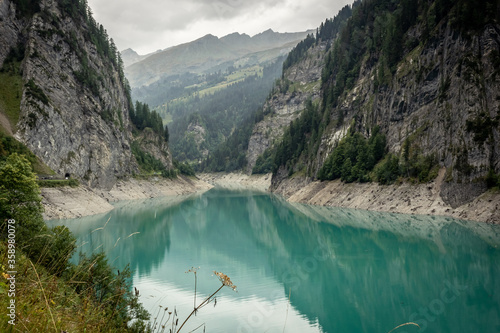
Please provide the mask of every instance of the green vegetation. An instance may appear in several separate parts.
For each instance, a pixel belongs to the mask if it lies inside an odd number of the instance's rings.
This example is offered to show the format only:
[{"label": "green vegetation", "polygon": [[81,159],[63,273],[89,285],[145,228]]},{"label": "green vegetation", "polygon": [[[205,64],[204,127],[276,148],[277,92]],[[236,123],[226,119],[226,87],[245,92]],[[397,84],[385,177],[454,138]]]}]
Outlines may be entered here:
[{"label": "green vegetation", "polygon": [[402,174],[399,162],[399,158],[395,155],[390,153],[384,159],[381,163],[376,166],[375,172],[376,178],[380,184],[391,184],[395,182]]},{"label": "green vegetation", "polygon": [[25,86],[26,88],[26,95],[41,102],[45,105],[49,105],[49,99],[40,87],[36,85],[32,78],[31,78]]},{"label": "green vegetation", "polygon": [[[193,73],[185,73],[181,75],[174,75],[162,78],[156,84],[148,86],[143,86],[139,88],[134,88],[133,96],[135,100],[140,100],[152,106],[159,106],[155,107],[162,116],[166,116],[167,110],[165,104],[182,98],[188,98],[198,91],[200,85],[205,78]],[[167,95],[167,101],[164,100]]]},{"label": "green vegetation", "polygon": [[234,84],[236,84],[245,81],[246,78],[251,77],[255,77],[262,78],[263,74],[263,67],[256,65],[255,66],[247,67],[237,70],[232,67],[230,67],[224,75],[220,71],[216,73],[212,74],[206,74],[205,77],[209,77],[212,75],[216,75],[219,79],[215,81],[206,79],[201,86],[199,85],[195,85],[202,90],[197,90],[194,95],[201,97],[208,95],[227,88]]},{"label": "green vegetation", "polygon": [[273,171],[273,163],[274,149],[267,149],[264,153],[257,158],[255,165],[252,171],[252,174],[265,174]]},{"label": "green vegetation", "polygon": [[16,6],[16,16],[19,18],[26,17],[30,17],[36,13],[40,11],[40,1],[38,0],[13,0]]},{"label": "green vegetation", "polygon": [[[28,331],[85,331],[100,332],[104,331],[141,332],[146,328],[147,313],[131,290],[131,272],[127,267],[119,274],[115,274],[113,269],[107,262],[104,254],[94,254],[89,258],[83,255],[77,265],[71,264],[69,260],[76,248],[75,239],[67,228],[62,226],[48,228],[41,215],[43,209],[35,174],[31,170],[30,162],[21,155],[13,153],[0,163],[0,215],[3,219],[0,223],[0,232],[3,240],[0,246],[1,263],[0,292],[6,295],[9,287],[6,279],[11,277],[6,273],[11,270],[8,260],[13,250],[12,244],[15,240],[15,269],[20,273],[16,275],[16,324]],[[0,329],[7,332],[9,316],[1,316]],[[10,303],[10,297],[1,297],[0,306],[6,308]],[[9,230],[15,230],[15,239],[8,237]]]},{"label": "green vegetation", "polygon": [[143,175],[154,175],[158,174],[165,178],[175,178],[179,174],[187,176],[195,176],[195,172],[191,166],[187,163],[181,163],[174,159],[173,162],[174,169],[166,169],[162,162],[149,153],[142,150],[138,141],[134,141],[131,145],[132,152],[136,159]]},{"label": "green vegetation", "polygon": [[195,172],[194,170],[189,163],[185,162],[185,163],[178,162],[178,161],[174,159],[173,161],[174,167],[180,174],[187,176],[195,176]]},{"label": "green vegetation", "polygon": [[[3,64],[2,68],[0,68],[0,112],[4,113],[9,121],[13,131],[16,130],[15,126],[18,120],[23,86],[22,76],[20,68],[20,63],[24,57],[24,48],[20,45],[12,49],[9,53]],[[7,134],[7,129],[2,129],[3,132]]]},{"label": "green vegetation", "polygon": [[336,38],[338,34],[344,27],[347,21],[352,15],[352,11],[358,6],[361,1],[359,0],[355,0],[351,6],[347,5],[342,8],[334,17],[335,18],[327,19],[323,24],[322,22],[320,26],[317,30],[316,35],[316,40],[317,44],[320,40],[327,41],[331,41]]},{"label": "green vegetation", "polygon": [[148,174],[160,174],[165,177],[170,178],[175,177],[177,174],[171,170],[167,170],[163,163],[159,160],[149,153],[142,150],[138,141],[133,141],[131,145],[131,150],[137,161],[142,172]]},{"label": "green vegetation", "polygon": [[[231,84],[226,88],[204,96],[198,95],[188,99],[182,99],[169,103],[168,111],[172,116],[173,120],[170,126],[170,138],[172,153],[175,158],[182,162],[197,162],[201,159],[209,159],[202,162],[201,168],[213,171],[223,169],[227,158],[229,168],[233,170],[235,161],[239,167],[246,165],[243,160],[245,151],[231,152],[229,150],[247,148],[249,136],[241,137],[247,130],[237,130],[238,126],[245,126],[250,121],[253,125],[252,118],[256,111],[266,99],[275,79],[281,74],[282,58],[263,69],[262,76],[256,75],[248,76],[241,81]],[[195,127],[204,129],[197,133],[187,129]],[[222,160],[218,159],[222,154],[226,154]],[[239,136],[239,138],[228,139],[231,136]],[[243,157],[239,157],[239,152],[243,153]],[[232,160],[236,154],[236,161]],[[207,150],[209,156],[205,155]],[[216,160],[212,159],[217,156]]]},{"label": "green vegetation", "polygon": [[439,23],[439,21],[448,16],[449,21],[452,27],[460,31],[465,34],[475,33],[477,30],[481,30],[485,25],[499,19],[500,18],[500,14],[497,9],[498,7],[498,0],[484,0],[479,2],[472,0],[436,0],[434,6],[430,6],[429,11],[431,18],[435,18],[435,23]]},{"label": "green vegetation", "polygon": [[0,132],[0,163],[5,161],[10,154],[16,153],[24,156],[30,162],[33,172],[43,174],[52,174],[53,172],[38,159],[26,146],[10,136],[5,135]]},{"label": "green vegetation", "polygon": [[[283,72],[303,59],[305,55],[310,48],[321,40],[326,41],[330,41],[334,39],[344,26],[347,20],[352,14],[352,7],[346,4],[333,19],[328,19],[320,25],[316,32],[316,38],[311,34],[307,36],[304,40],[298,43],[288,55],[283,65]],[[358,5],[359,1],[354,1],[353,8]]]},{"label": "green vegetation", "polygon": [[211,172],[219,172],[224,171],[229,172],[244,169],[247,164],[246,153],[253,127],[255,123],[255,113],[241,123],[243,124],[235,129],[233,133],[220,145],[204,159],[199,167],[199,170]]},{"label": "green vegetation", "polygon": [[307,51],[311,46],[315,44],[315,39],[313,35],[309,34],[303,41],[299,42],[289,54],[283,64],[283,73],[294,64],[298,63],[301,59],[302,60],[305,55]]},{"label": "green vegetation", "polygon": [[495,169],[490,168],[488,173],[486,177],[486,184],[488,188],[500,188],[500,174],[498,174],[493,170]]},{"label": "green vegetation", "polygon": [[376,178],[381,184],[390,184],[394,182],[400,177],[406,178],[417,182],[424,183],[432,180],[437,177],[439,169],[438,160],[436,154],[424,154],[418,145],[412,144],[416,136],[412,136],[405,139],[401,152],[401,158],[393,154],[388,154],[384,160],[379,164],[377,165],[375,170]]},{"label": "green vegetation", "polygon": [[484,112],[482,112],[474,118],[466,120],[466,128],[468,132],[472,132],[474,135],[474,140],[479,143],[484,143],[488,139],[493,137],[493,129],[498,127],[500,120],[500,114],[498,114],[496,118],[492,118]]},{"label": "green vegetation", "polygon": [[163,122],[159,114],[155,110],[151,111],[148,105],[144,103],[137,101],[135,106],[135,110],[131,107],[129,110],[131,120],[138,130],[143,130],[146,128],[150,128],[161,137],[163,137],[168,143],[169,139],[169,132],[167,126],[163,127]]},{"label": "green vegetation", "polygon": [[318,174],[318,179],[323,180],[331,180],[339,178],[348,183],[357,181],[362,182],[366,182],[371,180],[369,173],[373,170],[374,166],[385,156],[386,142],[385,136],[380,132],[378,127],[375,127],[369,139],[367,139],[360,133],[350,130],[347,136],[340,141],[338,145],[327,159]]},{"label": "green vegetation", "polygon": [[418,146],[412,144],[413,137],[406,138],[402,148],[401,157],[391,153],[386,154],[386,138],[375,126],[369,139],[351,129],[346,137],[342,139],[325,162],[318,174],[318,180],[331,180],[340,178],[343,182],[360,182],[377,181],[382,184],[392,184],[400,178],[404,178],[421,183],[429,182],[437,177],[439,169],[438,161],[435,154],[425,155]]},{"label": "green vegetation", "polygon": [[306,103],[306,108],[297,119],[290,123],[290,126],[285,130],[282,141],[277,146],[273,166],[273,172],[277,172],[281,165],[292,172],[294,167],[300,160],[305,161],[312,159],[312,156],[317,149],[316,144],[320,138],[319,133],[317,129],[322,127],[321,115],[318,110],[317,106],[314,105],[310,99]]}]

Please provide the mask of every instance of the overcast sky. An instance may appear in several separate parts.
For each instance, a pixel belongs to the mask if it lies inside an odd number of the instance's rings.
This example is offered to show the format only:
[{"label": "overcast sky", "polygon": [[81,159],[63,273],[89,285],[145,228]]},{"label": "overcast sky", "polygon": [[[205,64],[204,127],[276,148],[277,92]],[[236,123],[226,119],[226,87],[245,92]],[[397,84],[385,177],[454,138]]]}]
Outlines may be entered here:
[{"label": "overcast sky", "polygon": [[120,51],[130,47],[140,54],[144,54],[176,45],[192,41],[209,33],[216,36],[221,37],[234,32],[245,33],[251,36],[264,31],[270,28],[277,32],[297,32],[318,27],[325,19],[335,16],[342,7],[353,2],[352,0],[199,0],[87,0],[93,12],[95,19],[105,27]]}]

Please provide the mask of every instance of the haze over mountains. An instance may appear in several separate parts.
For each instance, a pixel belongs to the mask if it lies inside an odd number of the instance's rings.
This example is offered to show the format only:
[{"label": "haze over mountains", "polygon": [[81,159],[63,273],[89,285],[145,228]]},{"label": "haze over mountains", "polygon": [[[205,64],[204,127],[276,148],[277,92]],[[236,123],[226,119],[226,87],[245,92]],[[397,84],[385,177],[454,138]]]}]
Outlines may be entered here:
[{"label": "haze over mountains", "polygon": [[246,34],[235,33],[219,38],[210,34],[191,42],[169,48],[146,55],[140,55],[130,48],[122,52],[127,76],[132,88],[132,95],[135,100],[147,103],[158,112],[171,129],[170,133],[171,147],[174,147],[173,156],[180,161],[197,161],[208,154],[227,138],[227,136],[263,103],[275,80],[281,76],[282,63],[289,51],[308,35],[312,35],[313,31],[294,33],[278,33],[269,29],[252,37]]},{"label": "haze over mountains", "polygon": [[[145,56],[127,49],[123,56],[130,65],[125,68],[114,42],[93,18],[86,2],[41,0],[30,2],[31,6],[23,7],[20,1],[0,1],[0,133],[7,141],[22,144],[52,172],[63,175],[69,173],[89,187],[111,189],[116,181],[137,173],[173,176],[182,171],[177,161],[204,172],[239,171],[273,174],[272,191],[287,194],[317,180],[340,180],[344,182],[378,182],[385,185],[403,181],[427,183],[440,177],[443,202],[453,208],[466,204],[488,189],[500,185],[500,0],[428,0],[358,0],[321,24],[313,33],[278,33],[268,30],[253,37],[237,33],[220,38],[211,35]],[[147,145],[151,142],[159,142],[154,148]]]},{"label": "haze over mountains", "polygon": [[191,42],[172,47],[147,55],[142,56],[130,49],[121,51],[125,66],[125,72],[132,88],[150,85],[164,77],[189,72],[198,74],[226,69],[230,66],[248,66],[274,60],[281,55],[287,54],[298,42],[306,37],[311,31],[292,33],[278,33],[270,29],[252,37],[246,34],[235,33],[219,38],[210,34]]}]

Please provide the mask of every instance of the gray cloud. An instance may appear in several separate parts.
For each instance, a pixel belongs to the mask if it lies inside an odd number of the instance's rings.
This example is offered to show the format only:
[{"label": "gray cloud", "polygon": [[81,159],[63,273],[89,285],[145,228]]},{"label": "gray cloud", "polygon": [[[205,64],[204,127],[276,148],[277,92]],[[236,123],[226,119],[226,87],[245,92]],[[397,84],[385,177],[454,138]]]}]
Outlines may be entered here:
[{"label": "gray cloud", "polygon": [[275,31],[284,32],[302,31],[315,28],[328,17],[333,17],[345,4],[350,4],[354,0],[318,0],[313,3],[302,0],[256,0],[252,1],[234,0],[186,0],[182,1],[164,0],[87,0],[97,21],[104,25],[120,50],[130,47],[142,54],[191,41],[210,33],[220,37],[235,32],[245,33],[253,35],[270,28]]}]

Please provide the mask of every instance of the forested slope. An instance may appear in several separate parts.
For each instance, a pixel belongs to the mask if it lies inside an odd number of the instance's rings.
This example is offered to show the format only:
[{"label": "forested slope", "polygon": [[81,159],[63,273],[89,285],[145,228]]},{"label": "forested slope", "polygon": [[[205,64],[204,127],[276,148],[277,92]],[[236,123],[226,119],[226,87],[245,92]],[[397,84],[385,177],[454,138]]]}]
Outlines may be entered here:
[{"label": "forested slope", "polygon": [[[2,116],[2,145],[16,139],[34,153],[47,167],[42,173],[70,174],[89,186],[110,189],[118,179],[142,172],[172,170],[172,161],[160,119],[151,112],[135,113],[130,94],[130,88],[124,74],[123,63],[114,43],[103,26],[96,22],[86,1],[51,1],[18,0],[0,2],[0,75],[2,79],[0,90],[0,112]],[[151,168],[151,163],[160,166]],[[0,155],[8,155],[8,150]]]},{"label": "forested slope", "polygon": [[[389,184],[402,177],[424,183],[434,178],[441,167],[447,170],[441,194],[448,203],[456,205],[470,200],[491,186],[497,186],[500,169],[499,138],[500,105],[498,72],[500,68],[499,2],[491,0],[478,3],[466,0],[456,1],[365,0],[356,4],[351,17],[329,50],[322,65],[320,96],[305,107],[306,111],[292,121],[271,149],[262,154],[260,162],[268,161],[269,169],[274,170],[273,186],[277,187],[284,180],[293,175],[311,179],[341,179],[346,182],[376,181]],[[292,82],[269,98],[269,102],[283,98],[299,82]],[[287,100],[285,107],[291,106]]]}]

